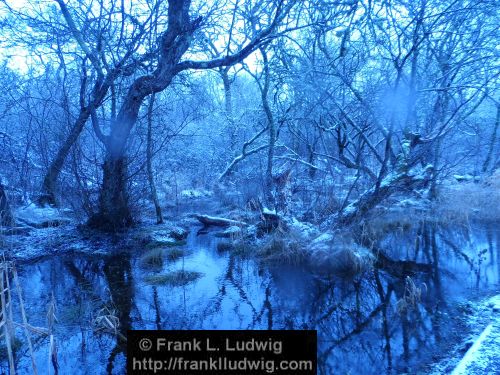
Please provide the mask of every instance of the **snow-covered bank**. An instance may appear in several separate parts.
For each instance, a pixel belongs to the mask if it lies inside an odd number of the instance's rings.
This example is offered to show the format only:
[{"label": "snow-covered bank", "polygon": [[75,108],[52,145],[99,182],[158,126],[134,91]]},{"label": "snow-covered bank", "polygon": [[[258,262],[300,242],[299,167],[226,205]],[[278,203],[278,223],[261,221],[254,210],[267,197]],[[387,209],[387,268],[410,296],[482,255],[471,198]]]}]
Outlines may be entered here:
[{"label": "snow-covered bank", "polygon": [[188,233],[186,228],[170,223],[159,225],[142,225],[131,229],[127,232],[119,233],[112,235],[90,229],[72,222],[63,226],[56,227],[34,228],[28,233],[15,233],[3,237],[0,244],[6,258],[18,262],[29,262],[38,260],[42,258],[74,253],[92,256],[97,255],[101,256],[112,255],[117,251],[123,251],[164,246],[175,246],[182,245]]},{"label": "snow-covered bank", "polygon": [[491,310],[491,321],[468,350],[465,355],[452,373],[452,375],[469,375],[492,374],[500,374],[500,294],[488,300],[486,308]]},{"label": "snow-covered bank", "polygon": [[468,303],[473,310],[473,314],[469,317],[467,324],[471,329],[473,333],[458,344],[452,353],[443,361],[435,365],[429,375],[436,375],[446,373],[450,373],[453,375],[469,375],[500,374],[500,294],[496,295],[477,304]]}]

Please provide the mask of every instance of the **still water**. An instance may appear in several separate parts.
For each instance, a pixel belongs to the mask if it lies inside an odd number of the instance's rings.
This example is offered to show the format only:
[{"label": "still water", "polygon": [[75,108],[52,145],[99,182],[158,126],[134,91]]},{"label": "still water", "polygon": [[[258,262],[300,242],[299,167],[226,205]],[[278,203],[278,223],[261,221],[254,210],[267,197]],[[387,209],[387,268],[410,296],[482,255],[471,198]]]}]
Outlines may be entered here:
[{"label": "still water", "polygon": [[[179,258],[171,259],[167,257],[153,267],[145,267],[141,258],[147,250],[143,248],[129,249],[114,249],[114,255],[106,257],[76,255],[55,257],[17,266],[29,323],[36,327],[48,327],[47,312],[51,299],[55,301],[55,320],[52,328],[57,347],[57,363],[60,374],[125,374],[125,343],[113,333],[114,317],[120,320],[118,331],[124,334],[130,329],[316,329],[318,333],[318,374],[372,374],[425,373],[428,365],[444,357],[451,346],[468,334],[465,323],[468,306],[465,302],[498,290],[500,267],[500,231],[497,224],[478,224],[471,226],[441,226],[422,223],[414,227],[395,230],[378,244],[390,258],[429,264],[429,271],[416,273],[409,279],[393,270],[376,269],[348,278],[316,272],[305,267],[266,264],[217,249],[218,238],[211,233],[199,234],[194,227]],[[202,273],[198,279],[185,285],[153,285],[147,282],[148,276],[176,270],[195,271]],[[33,334],[35,355],[39,373],[53,373],[54,360],[49,360],[49,341],[47,336]],[[31,361],[23,337],[19,335],[21,341],[16,350],[17,371],[21,374],[31,374]],[[4,350],[1,364],[3,373],[9,373]]]}]

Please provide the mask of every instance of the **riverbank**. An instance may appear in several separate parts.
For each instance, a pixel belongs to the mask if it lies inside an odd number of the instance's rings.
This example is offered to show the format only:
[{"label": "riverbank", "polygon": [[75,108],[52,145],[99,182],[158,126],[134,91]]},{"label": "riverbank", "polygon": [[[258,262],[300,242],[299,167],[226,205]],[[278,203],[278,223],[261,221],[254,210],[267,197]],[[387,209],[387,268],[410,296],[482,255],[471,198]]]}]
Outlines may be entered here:
[{"label": "riverbank", "polygon": [[432,366],[429,375],[437,375],[447,373],[454,375],[472,375],[495,374],[500,373],[500,294],[496,294],[491,297],[485,298],[480,301],[470,302],[463,304],[466,308],[465,330],[471,332],[453,348],[445,359]]}]

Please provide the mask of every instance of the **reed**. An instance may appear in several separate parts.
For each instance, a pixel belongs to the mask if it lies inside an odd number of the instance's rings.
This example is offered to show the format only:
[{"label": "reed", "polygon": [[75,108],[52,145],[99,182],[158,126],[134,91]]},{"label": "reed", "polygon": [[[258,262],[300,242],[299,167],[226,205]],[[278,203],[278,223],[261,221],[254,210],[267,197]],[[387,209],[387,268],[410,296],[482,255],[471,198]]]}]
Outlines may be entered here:
[{"label": "reed", "polygon": [[[0,309],[1,317],[0,322],[1,336],[4,340],[6,356],[9,363],[9,374],[16,375],[15,353],[26,343],[31,362],[32,371],[34,375],[39,374],[35,358],[32,334],[43,337],[48,337],[52,344],[55,340],[50,324],[48,329],[33,326],[29,324],[24,301],[22,288],[14,262],[7,261],[4,256],[0,264]],[[14,316],[15,307],[17,307],[21,319],[20,323],[15,321]],[[18,328],[24,337],[24,341],[18,338],[16,328]],[[50,355],[57,359],[52,349]],[[46,373],[50,375],[50,365]],[[58,373],[57,368],[54,368],[54,374]],[[13,295],[17,300],[15,306]]]}]

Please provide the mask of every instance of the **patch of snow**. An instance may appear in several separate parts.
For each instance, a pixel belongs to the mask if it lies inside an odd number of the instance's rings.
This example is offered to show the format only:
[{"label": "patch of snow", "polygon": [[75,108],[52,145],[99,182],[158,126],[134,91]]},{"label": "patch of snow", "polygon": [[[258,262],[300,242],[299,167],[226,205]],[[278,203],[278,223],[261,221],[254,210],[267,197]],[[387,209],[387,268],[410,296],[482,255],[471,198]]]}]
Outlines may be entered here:
[{"label": "patch of snow", "polygon": [[277,215],[276,210],[271,210],[267,208],[263,208],[262,214],[263,213],[264,215],[268,214],[266,215]]},{"label": "patch of snow", "polygon": [[51,207],[39,207],[34,204],[31,204],[25,207],[21,208],[14,211],[14,215],[17,220],[30,226],[37,228],[44,228],[68,224],[72,221],[63,215],[64,213],[68,213],[68,211],[63,212]]},{"label": "patch of snow", "polygon": [[334,237],[333,233],[328,233],[328,232],[322,234],[312,241],[312,244],[315,244],[324,242],[328,242],[333,241]]},{"label": "patch of snow", "polygon": [[469,174],[462,175],[458,174],[454,174],[453,177],[457,182],[472,182],[470,181],[476,182],[476,183],[480,181],[480,176],[473,175]]},{"label": "patch of snow", "polygon": [[224,232],[228,234],[233,234],[240,233],[241,231],[241,227],[237,226],[231,226],[224,231]]},{"label": "patch of snow", "polygon": [[[385,187],[390,185],[397,179],[401,176],[400,174],[390,173],[381,181],[380,187]],[[370,191],[374,191],[374,189],[370,189]]]},{"label": "patch of snow", "polygon": [[242,234],[242,228],[238,226],[231,226],[221,232],[216,233],[215,236],[218,237],[231,238],[239,235]]},{"label": "patch of snow", "polygon": [[492,308],[494,312],[500,312],[500,295],[497,295],[489,300],[488,305],[488,306]]},{"label": "patch of snow", "polygon": [[349,215],[354,214],[356,211],[356,206],[355,208],[354,204],[349,204],[348,206],[344,208],[343,212],[345,213],[343,214]]},{"label": "patch of snow", "polygon": [[207,190],[199,189],[201,190],[195,189],[186,189],[181,191],[180,195],[184,198],[196,198],[211,197],[213,194],[213,192]]},{"label": "patch of snow", "polygon": [[246,232],[246,237],[253,238],[255,238],[257,235],[258,229],[256,225],[251,225],[247,227]]},{"label": "patch of snow", "polygon": [[149,239],[153,241],[169,244],[174,244],[185,239],[188,235],[188,231],[178,226],[170,225],[167,224],[164,228],[157,229],[153,226],[150,233]]},{"label": "patch of snow", "polygon": [[174,239],[175,238],[168,236],[170,235],[154,234],[153,234],[151,238],[155,242],[167,245],[168,244],[170,244],[174,245],[178,243],[178,240]]},{"label": "patch of snow", "polygon": [[453,175],[453,176],[456,180],[460,182],[465,181],[471,181],[473,178],[473,176],[469,174],[462,175],[456,174]]},{"label": "patch of snow", "polygon": [[462,375],[485,374],[489,372],[490,374],[499,373],[500,369],[500,360],[498,357],[500,350],[500,326],[497,321],[497,325],[489,324],[470,348],[452,373],[452,375]]},{"label": "patch of snow", "polygon": [[318,228],[311,224],[307,223],[301,222],[295,218],[292,218],[288,223],[290,230],[301,239],[307,241],[318,236],[319,232]]},{"label": "patch of snow", "polygon": [[399,201],[397,205],[403,207],[419,207],[424,206],[425,202],[426,203],[428,202],[426,201],[419,200],[415,198],[409,198]]}]

